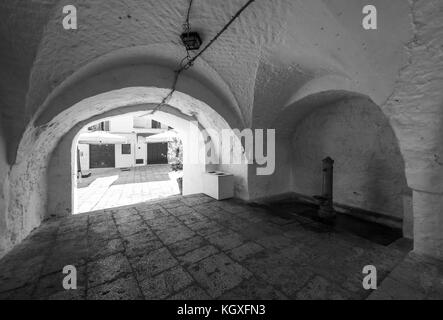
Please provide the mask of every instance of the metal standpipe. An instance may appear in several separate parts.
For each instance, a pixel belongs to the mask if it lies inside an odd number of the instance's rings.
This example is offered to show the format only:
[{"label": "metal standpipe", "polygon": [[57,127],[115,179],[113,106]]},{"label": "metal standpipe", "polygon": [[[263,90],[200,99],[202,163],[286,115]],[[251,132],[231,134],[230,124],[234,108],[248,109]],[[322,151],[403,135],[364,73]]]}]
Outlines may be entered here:
[{"label": "metal standpipe", "polygon": [[334,160],[327,156],[322,162],[323,167],[322,172],[323,176],[322,191],[322,195],[315,197],[319,202],[319,207],[318,216],[323,219],[330,219],[335,218],[335,213],[333,207],[333,170]]}]

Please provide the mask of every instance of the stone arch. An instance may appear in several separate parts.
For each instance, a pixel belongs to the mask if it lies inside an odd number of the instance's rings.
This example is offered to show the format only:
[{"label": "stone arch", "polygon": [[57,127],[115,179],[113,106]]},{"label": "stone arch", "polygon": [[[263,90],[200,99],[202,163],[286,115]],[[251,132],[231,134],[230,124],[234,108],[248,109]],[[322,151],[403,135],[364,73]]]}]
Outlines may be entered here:
[{"label": "stone arch", "polygon": [[[145,87],[170,88],[174,82],[175,72],[182,57],[178,53],[178,47],[173,45],[159,44],[158,45],[142,46],[119,49],[96,59],[92,62],[82,67],[55,88],[39,107],[34,122],[36,126],[43,126],[52,120],[59,112],[68,108],[84,98],[95,96],[99,94],[128,87]],[[243,127],[244,120],[237,102],[229,88],[220,76],[204,60],[198,59],[192,68],[182,73],[177,83],[176,89],[208,104],[236,127]],[[29,104],[31,109],[36,109],[31,100]]]},{"label": "stone arch", "polygon": [[[331,100],[325,100],[319,105],[309,109],[305,114],[299,114],[299,119],[293,127],[293,132],[290,137],[294,154],[293,161],[293,186],[296,193],[311,196],[321,193],[321,161],[328,156],[332,157],[335,161],[334,176],[335,183],[334,190],[334,198],[339,208],[346,207],[358,209],[359,216],[369,220],[382,223],[400,229],[408,224],[411,219],[412,212],[407,200],[411,198],[411,192],[407,185],[404,160],[400,150],[400,145],[388,118],[372,100],[364,96],[352,94],[347,94],[340,97],[336,96]],[[407,234],[410,238],[413,234],[409,229]]]},{"label": "stone arch", "polygon": [[[308,86],[307,94],[297,93],[288,103],[268,128],[276,128],[276,146],[277,154],[275,175],[268,177],[249,177],[249,194],[259,197],[269,194],[276,194],[294,192],[309,196],[319,194],[321,190],[321,160],[327,156],[337,157],[336,179],[345,179],[339,185],[353,187],[357,190],[349,190],[350,194],[337,187],[337,203],[381,214],[379,218],[371,220],[388,224],[395,227],[406,227],[405,234],[412,239],[412,218],[411,191],[407,185],[404,161],[399,142],[387,116],[377,104],[369,97],[357,92],[342,90],[329,90],[311,93],[312,86]],[[355,147],[347,156],[354,159],[354,165],[349,167],[349,173],[345,170],[340,153],[340,145],[335,145],[326,135],[322,136],[323,142],[318,143],[317,154],[315,141],[308,141],[310,137],[318,137],[329,132],[320,126],[311,133],[305,131],[314,128],[316,120],[325,121],[324,126],[329,125],[331,130],[340,129],[340,121],[351,121],[347,126],[342,126],[344,132],[336,132],[336,136],[346,138],[346,129],[352,130],[352,122],[359,123],[362,131],[368,134],[346,145]],[[310,145],[300,151],[300,140],[295,141],[299,131],[306,130],[298,137]],[[312,158],[303,162],[297,151]],[[328,142],[332,147],[327,149],[323,155],[320,151],[325,146]],[[354,126],[354,136],[359,137],[359,129]],[[254,185],[265,185],[264,190],[258,190]],[[358,178],[357,173],[367,170],[368,174],[363,174]],[[385,207],[375,205],[380,200]],[[332,110],[328,121],[327,110]],[[375,195],[382,192],[382,198]],[[305,180],[299,173],[304,173]],[[313,122],[307,126],[306,121]],[[354,174],[357,180],[351,179]]]},{"label": "stone arch", "polygon": [[[47,210],[48,216],[63,216],[72,212],[71,204],[72,196],[71,192],[72,188],[71,177],[72,149],[73,141],[82,127],[94,121],[124,113],[137,112],[146,113],[155,108],[162,98],[163,94],[168,93],[166,89],[136,87],[138,88],[126,88],[101,94],[81,101],[72,107],[62,112],[55,117],[48,126],[54,128],[71,128],[62,131],[59,142],[50,156],[48,168],[49,172],[48,179],[48,205]],[[188,121],[197,120],[202,129],[209,128],[219,131],[231,128],[224,118],[204,103],[180,92],[176,92],[168,105],[162,108],[159,114],[170,114],[178,118]],[[236,188],[238,197],[247,197],[247,189],[245,185],[246,178],[245,174],[246,170],[239,165],[228,165],[226,169],[236,174]],[[200,166],[199,173],[206,168]],[[187,184],[195,184],[195,180]]]},{"label": "stone arch", "polygon": [[[11,170],[11,187],[8,220],[9,229],[6,237],[12,239],[14,243],[20,242],[30,231],[48,217],[48,169],[51,164],[51,156],[59,142],[76,124],[114,109],[142,105],[157,105],[170,92],[170,88],[174,75],[174,69],[167,67],[165,60],[159,65],[149,64],[143,59],[143,63],[134,63],[127,65],[128,61],[119,55],[117,60],[114,55],[109,59],[105,58],[97,63],[81,70],[69,78],[53,91],[40,108],[26,130],[18,148],[16,162]],[[202,61],[195,68],[184,73],[177,86],[177,90],[167,103],[183,113],[198,120],[206,128],[214,127],[237,128],[243,129],[243,121],[238,111],[235,100],[225,85],[215,73],[202,67]],[[247,197],[246,170],[242,167],[231,168],[237,176],[237,193],[241,197]]]},{"label": "stone arch", "polygon": [[[57,146],[51,156],[48,175],[48,216],[64,216],[72,213],[75,206],[76,174],[76,151],[76,146],[78,137],[82,128],[96,122],[101,121],[125,114],[130,114],[136,116],[141,116],[147,114],[157,106],[154,104],[142,104],[132,106],[118,107],[79,122],[61,138]],[[197,163],[187,160],[193,156],[189,153],[194,153],[201,152],[201,146],[198,145],[200,139],[205,138],[202,132],[207,125],[216,126],[211,128],[217,131],[230,128],[219,115],[211,114],[211,123],[205,122],[205,124],[198,123],[199,128],[192,132],[189,126],[199,120],[193,115],[185,114],[178,109],[168,105],[165,106],[150,117],[169,126],[174,127],[179,133],[184,145],[184,156],[185,160],[184,167],[184,194],[193,194],[203,192],[202,178],[201,174],[207,170],[213,170],[215,166],[207,164],[205,160],[201,162]],[[241,179],[237,179],[237,190],[243,189]],[[200,130],[199,136],[194,136],[194,132]],[[240,192],[237,192],[237,196],[241,197]],[[230,169],[236,169],[230,166]]]}]

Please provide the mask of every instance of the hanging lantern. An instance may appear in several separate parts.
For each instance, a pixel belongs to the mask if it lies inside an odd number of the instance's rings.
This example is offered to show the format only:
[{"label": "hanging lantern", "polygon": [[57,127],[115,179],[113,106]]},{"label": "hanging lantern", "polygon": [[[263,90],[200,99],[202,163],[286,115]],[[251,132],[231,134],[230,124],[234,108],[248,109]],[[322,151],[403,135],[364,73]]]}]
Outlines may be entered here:
[{"label": "hanging lantern", "polygon": [[186,32],[181,35],[181,37],[182,41],[187,50],[191,51],[198,50],[200,47],[202,43],[202,41],[198,33],[196,32]]}]

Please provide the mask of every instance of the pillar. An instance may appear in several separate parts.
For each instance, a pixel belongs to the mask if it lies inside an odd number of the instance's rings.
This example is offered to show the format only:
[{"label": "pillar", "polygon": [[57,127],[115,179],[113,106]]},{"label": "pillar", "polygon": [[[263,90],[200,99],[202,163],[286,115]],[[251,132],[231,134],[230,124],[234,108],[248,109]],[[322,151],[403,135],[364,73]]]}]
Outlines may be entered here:
[{"label": "pillar", "polygon": [[441,259],[443,259],[443,194],[436,194],[419,191],[414,191],[413,196],[414,224],[414,251],[418,253]]}]

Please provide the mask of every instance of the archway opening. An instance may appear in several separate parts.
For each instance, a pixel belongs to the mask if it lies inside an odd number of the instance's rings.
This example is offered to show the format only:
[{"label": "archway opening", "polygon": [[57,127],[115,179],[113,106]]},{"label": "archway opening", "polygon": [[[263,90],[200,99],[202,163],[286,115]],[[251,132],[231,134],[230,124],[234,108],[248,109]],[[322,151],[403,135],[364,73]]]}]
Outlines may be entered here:
[{"label": "archway opening", "polygon": [[404,163],[397,140],[388,120],[377,106],[369,99],[362,97],[353,97],[336,101],[305,116],[298,124],[291,141],[294,150],[293,165],[293,187],[295,192],[304,196],[322,195],[322,160],[328,157],[334,159],[333,180],[333,193],[334,209],[348,219],[342,219],[345,228],[349,228],[358,234],[372,240],[385,244],[391,243],[404,236],[403,225],[408,224],[412,212],[408,205],[411,194],[406,182]]},{"label": "archway opening", "polygon": [[[395,242],[402,237],[412,239],[412,193],[406,182],[405,165],[396,136],[388,119],[381,109],[367,96],[345,91],[327,91],[308,96],[288,106],[278,116],[272,125],[277,131],[276,150],[276,172],[272,179],[260,179],[267,184],[267,190],[277,190],[279,194],[261,200],[283,212],[303,214],[318,221],[320,203],[318,199],[323,195],[323,174],[322,161],[328,157],[334,159],[333,180],[333,203],[332,208],[336,214],[335,227],[346,230],[380,244],[387,245]],[[408,248],[413,242],[407,240]],[[251,191],[257,193],[257,188]]]},{"label": "archway opening", "polygon": [[[214,154],[207,154],[208,141],[219,141],[218,137],[213,137],[224,130],[230,130],[235,137],[234,132],[223,118],[204,103],[194,99],[192,105],[187,104],[189,96],[183,95],[184,101],[176,97],[181,93],[175,93],[175,104],[163,106],[160,111],[152,112],[157,105],[152,103],[127,106],[115,105],[112,110],[107,102],[109,97],[115,97],[115,92],[101,94],[102,99],[98,104],[109,108],[78,122],[72,129],[65,134],[53,152],[49,167],[49,215],[54,216],[63,216],[76,213],[126,205],[181,193],[185,195],[204,193],[203,176],[208,171],[223,171],[235,176],[235,197],[242,198],[245,189],[244,184],[247,164],[235,164],[213,163]],[[154,163],[168,158],[168,153],[173,158],[181,157],[172,145],[172,137],[170,142],[158,141],[159,136],[168,140],[173,133],[177,135],[177,141],[182,142],[183,162],[183,169],[174,172],[172,167],[181,167],[175,158],[162,163]],[[159,175],[164,177],[155,186],[148,187],[153,181],[140,181],[140,175],[145,174],[147,169],[154,170],[148,164],[156,165],[157,169],[163,165],[161,174],[153,172],[147,180],[156,180]],[[86,140],[96,134],[99,141],[102,134],[117,139],[123,139],[118,143],[108,143],[102,142],[86,144],[78,142],[94,142]],[[128,178],[132,179],[129,183],[134,191],[122,191],[121,182]],[[151,133],[153,124],[160,127],[161,133],[147,137],[140,133]],[[212,148],[216,157],[221,159],[224,148]],[[112,193],[120,189],[122,201],[116,201]],[[96,175],[108,169],[113,169],[104,178]],[[160,183],[165,191],[152,192],[153,188],[158,188]],[[87,188],[99,189],[93,197]],[[68,185],[70,190],[59,190],[59,185]],[[88,101],[84,101],[87,112],[98,105],[88,107]],[[88,176],[94,168],[94,176],[100,179]],[[148,124],[145,129],[136,127],[143,127],[142,123]],[[95,154],[95,158],[91,158],[91,149]],[[144,192],[143,186],[136,183],[146,183]],[[65,155],[70,153],[69,162]],[[124,101],[123,105],[127,105],[129,101]],[[88,201],[82,195],[93,200]],[[70,108],[67,113],[73,114]]]},{"label": "archway opening", "polygon": [[319,195],[322,191],[321,161],[327,157],[334,159],[334,181],[333,190],[336,209],[347,212],[351,211],[361,218],[393,227],[402,230],[405,211],[405,197],[409,196],[409,189],[407,185],[403,159],[399,149],[397,140],[388,120],[374,103],[364,98],[353,98],[338,101],[324,108],[320,108],[305,117],[296,129],[292,141],[294,151],[294,191],[306,195]]},{"label": "archway opening", "polygon": [[[149,116],[137,113],[130,113],[104,119],[89,124],[83,128],[73,142],[71,162],[73,182],[73,214],[75,214],[125,206],[179,195],[183,193],[183,144],[181,134],[171,126],[155,120],[155,115]],[[187,172],[186,176],[193,173]]]},{"label": "archway opening", "polygon": [[[72,142],[81,129],[91,123],[109,117],[131,112],[151,112],[170,92],[171,79],[174,75],[173,70],[164,63],[157,65],[146,62],[145,56],[135,65],[125,66],[120,59],[121,55],[104,64],[98,63],[99,71],[92,65],[86,66],[56,89],[39,109],[24,134],[17,152],[17,164],[11,169],[10,180],[14,190],[11,190],[10,211],[14,221],[10,221],[7,237],[18,243],[43,221],[52,217],[64,217],[72,214],[73,197],[71,160],[72,152]],[[161,111],[189,121],[195,121],[200,129],[211,128],[217,132],[223,129],[238,128],[242,129],[244,125],[236,103],[223,81],[211,69],[201,72],[198,62],[193,69],[184,74],[175,91]],[[215,168],[189,164],[191,170],[201,171],[217,169],[229,172],[234,175],[235,197],[248,199],[247,172],[247,165],[216,165]],[[183,181],[183,189],[193,193],[202,192],[202,185],[192,179],[198,175],[193,175]],[[113,77],[118,73],[119,78]]]}]

